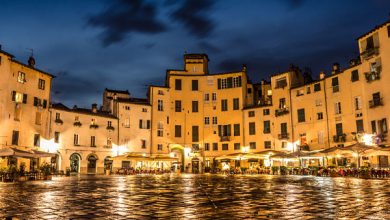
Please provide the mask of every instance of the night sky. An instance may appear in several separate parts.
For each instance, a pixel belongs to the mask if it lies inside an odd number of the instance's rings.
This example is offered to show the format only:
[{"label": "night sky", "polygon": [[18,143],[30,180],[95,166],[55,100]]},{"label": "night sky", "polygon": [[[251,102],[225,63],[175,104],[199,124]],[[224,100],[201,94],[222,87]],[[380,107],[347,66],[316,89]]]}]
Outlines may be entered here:
[{"label": "night sky", "polygon": [[356,38],[389,19],[390,0],[361,1],[353,0],[329,0],[325,1],[293,0],[221,0],[217,1],[195,0],[116,1],[74,0],[61,1],[43,0],[28,1],[14,0],[10,1],[0,0],[0,42],[2,49],[16,56],[18,60],[26,62],[31,53],[29,49],[33,49],[37,67],[56,75],[52,90],[52,98],[54,102],[62,102],[70,106],[76,105],[87,107],[94,102],[101,103],[104,88],[129,90],[133,97],[146,97],[147,85],[163,85],[166,69],[183,69],[183,53],[205,53],[209,55],[211,73],[240,70],[243,64],[247,65],[250,78],[254,83],[274,73],[287,70],[290,62],[302,68],[310,67],[316,79],[320,70],[324,70],[329,73],[332,63],[339,62],[345,68],[350,59],[358,56]]}]

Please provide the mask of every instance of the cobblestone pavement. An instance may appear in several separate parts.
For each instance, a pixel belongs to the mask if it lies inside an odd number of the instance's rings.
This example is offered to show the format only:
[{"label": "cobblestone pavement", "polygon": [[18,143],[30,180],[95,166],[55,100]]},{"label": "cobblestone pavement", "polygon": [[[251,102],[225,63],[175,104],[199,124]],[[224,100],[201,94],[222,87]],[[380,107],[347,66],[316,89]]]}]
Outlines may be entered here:
[{"label": "cobblestone pavement", "polygon": [[390,180],[367,180],[351,178],[341,178],[290,176],[279,176],[257,175],[250,176],[196,175],[185,174],[181,175],[165,174],[167,175],[133,176],[102,176],[54,177],[52,181],[41,181],[17,183],[0,183],[0,218],[11,217],[25,219],[83,219],[88,218],[111,219],[148,219],[152,218],[171,219],[256,219],[260,218],[283,219],[325,219],[355,219],[359,218],[382,219],[390,219]]}]

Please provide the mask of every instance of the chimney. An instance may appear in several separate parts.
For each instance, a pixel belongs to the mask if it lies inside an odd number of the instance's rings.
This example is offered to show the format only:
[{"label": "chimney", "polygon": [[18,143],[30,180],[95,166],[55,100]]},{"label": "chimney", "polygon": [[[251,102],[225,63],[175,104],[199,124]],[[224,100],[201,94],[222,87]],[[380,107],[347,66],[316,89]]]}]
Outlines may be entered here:
[{"label": "chimney", "polygon": [[321,71],[319,77],[321,80],[325,78],[325,74],[324,71]]},{"label": "chimney", "polygon": [[335,74],[340,72],[340,64],[336,62],[336,63],[333,64],[332,70],[332,74]]},{"label": "chimney", "polygon": [[28,64],[30,67],[34,67],[35,65],[35,60],[31,55],[28,60]]},{"label": "chimney", "polygon": [[74,104],[73,109],[77,109],[78,108],[76,104],[75,106]]},{"label": "chimney", "polygon": [[97,113],[97,104],[95,103],[93,104],[92,105],[92,111],[93,113]]}]

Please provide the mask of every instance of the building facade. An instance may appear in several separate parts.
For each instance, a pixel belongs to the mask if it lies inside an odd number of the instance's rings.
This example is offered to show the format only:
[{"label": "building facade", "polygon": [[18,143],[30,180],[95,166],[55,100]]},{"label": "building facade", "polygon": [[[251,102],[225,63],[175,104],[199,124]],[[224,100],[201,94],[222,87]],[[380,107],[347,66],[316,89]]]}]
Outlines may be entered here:
[{"label": "building facade", "polygon": [[[313,80],[308,72],[292,66],[286,71],[272,75],[269,80],[253,84],[248,78],[245,65],[236,71],[221,73],[209,73],[207,54],[184,54],[184,68],[167,70],[163,86],[149,86],[147,99],[133,98],[128,91],[104,89],[102,107],[95,105],[90,109],[71,108],[55,103],[49,110],[51,80],[52,76],[34,67],[35,60],[30,60],[28,65],[23,64],[4,51],[0,51],[0,73],[4,80],[0,81],[0,144],[2,148],[10,147],[29,148],[57,154],[52,160],[58,170],[70,170],[83,173],[103,173],[107,170],[115,171],[121,168],[137,167],[141,169],[173,169],[196,173],[216,169],[236,167],[269,166],[272,155],[279,152],[291,153],[310,152],[352,145],[359,142],[380,146],[382,150],[368,156],[358,156],[365,165],[388,167],[387,141],[390,95],[389,81],[390,39],[390,22],[388,21],[358,38],[360,56],[350,61],[350,65],[343,69],[336,62],[330,74],[320,73],[318,79]],[[336,160],[299,160],[301,166],[320,165],[347,165],[352,163],[342,155]],[[295,166],[298,164],[286,162],[285,165]],[[17,163],[26,162],[22,157]],[[2,160],[3,164],[10,162]]]}]

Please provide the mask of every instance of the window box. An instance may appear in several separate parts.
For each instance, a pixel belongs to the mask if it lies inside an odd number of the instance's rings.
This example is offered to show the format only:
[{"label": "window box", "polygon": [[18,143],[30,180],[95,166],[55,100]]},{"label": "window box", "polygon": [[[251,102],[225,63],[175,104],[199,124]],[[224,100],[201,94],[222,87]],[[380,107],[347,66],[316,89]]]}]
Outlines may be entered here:
[{"label": "window box", "polygon": [[366,82],[370,83],[371,82],[377,80],[381,79],[380,78],[381,68],[380,66],[378,67],[377,67],[375,71],[365,73]]},{"label": "window box", "polygon": [[91,124],[90,127],[92,129],[97,129],[99,126],[96,124]]},{"label": "window box", "polygon": [[230,141],[230,136],[221,136],[220,139],[221,142],[228,141]]},{"label": "window box", "polygon": [[342,142],[346,142],[346,135],[344,132],[343,134],[335,135],[333,136],[333,140],[335,143]]},{"label": "window box", "polygon": [[289,112],[289,111],[288,107],[283,108],[277,109],[275,111],[275,116],[277,117],[282,115],[290,113]]},{"label": "window box", "polygon": [[109,130],[114,131],[116,129],[112,126],[107,126],[106,129]]},{"label": "window box", "polygon": [[379,106],[383,106],[383,98],[379,98],[379,99],[370,100],[369,103],[369,108],[374,108]]},{"label": "window box", "polygon": [[368,48],[363,52],[359,55],[363,56],[361,57],[367,60],[368,59],[369,59],[374,56],[379,54],[379,47],[375,47],[371,48]]},{"label": "window box", "polygon": [[284,139],[288,139],[289,137],[289,133],[280,133],[282,134],[278,134],[278,139],[283,140]]},{"label": "window box", "polygon": [[72,124],[76,127],[81,127],[82,125],[80,121],[76,121]]},{"label": "window box", "polygon": [[61,125],[63,124],[63,121],[60,119],[55,119],[55,123]]}]

